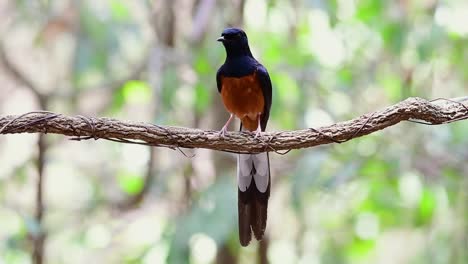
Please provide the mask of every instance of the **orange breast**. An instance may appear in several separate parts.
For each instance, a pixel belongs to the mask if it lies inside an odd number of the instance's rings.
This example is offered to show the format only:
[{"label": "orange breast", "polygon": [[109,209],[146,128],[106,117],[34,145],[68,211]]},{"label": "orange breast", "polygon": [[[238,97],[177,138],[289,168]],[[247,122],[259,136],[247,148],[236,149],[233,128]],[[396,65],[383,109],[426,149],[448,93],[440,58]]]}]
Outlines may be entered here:
[{"label": "orange breast", "polygon": [[223,102],[227,110],[239,118],[245,128],[251,131],[255,130],[257,128],[259,115],[263,113],[264,103],[264,99],[262,90],[255,73],[252,75],[240,78],[232,77],[222,77],[222,85],[221,94]]}]

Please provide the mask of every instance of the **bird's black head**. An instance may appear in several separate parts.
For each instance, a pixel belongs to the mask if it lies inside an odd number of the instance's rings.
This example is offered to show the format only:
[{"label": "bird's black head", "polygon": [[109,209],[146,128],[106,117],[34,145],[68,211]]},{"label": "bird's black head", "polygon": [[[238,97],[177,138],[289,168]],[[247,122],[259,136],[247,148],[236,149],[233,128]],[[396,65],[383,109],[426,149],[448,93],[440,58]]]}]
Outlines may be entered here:
[{"label": "bird's black head", "polygon": [[217,40],[218,41],[222,42],[226,49],[227,57],[246,56],[252,56],[248,43],[247,35],[242,29],[236,28],[226,28],[221,35]]}]

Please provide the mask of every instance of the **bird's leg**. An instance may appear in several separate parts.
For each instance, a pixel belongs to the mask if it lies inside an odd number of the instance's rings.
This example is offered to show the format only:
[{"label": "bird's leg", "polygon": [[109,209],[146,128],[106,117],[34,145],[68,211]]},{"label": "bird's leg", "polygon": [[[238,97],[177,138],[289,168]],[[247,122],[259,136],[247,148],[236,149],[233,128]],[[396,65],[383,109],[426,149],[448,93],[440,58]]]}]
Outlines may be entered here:
[{"label": "bird's leg", "polygon": [[235,115],[231,113],[229,118],[226,123],[219,132],[219,135],[223,137],[225,136],[225,134],[227,131],[228,126],[232,120],[234,116]]},{"label": "bird's leg", "polygon": [[261,130],[261,114],[258,114],[258,124],[257,128],[255,132],[255,137],[253,138],[257,138],[260,135],[262,131]]}]

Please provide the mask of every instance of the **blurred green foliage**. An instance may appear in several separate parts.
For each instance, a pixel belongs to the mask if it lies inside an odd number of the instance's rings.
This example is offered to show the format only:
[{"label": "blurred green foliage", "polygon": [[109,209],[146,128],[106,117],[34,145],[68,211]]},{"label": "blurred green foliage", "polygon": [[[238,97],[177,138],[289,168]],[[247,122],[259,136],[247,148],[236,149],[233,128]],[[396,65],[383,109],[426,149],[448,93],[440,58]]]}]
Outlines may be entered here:
[{"label": "blurred green foliage", "polygon": [[[254,54],[269,70],[273,85],[273,103],[269,130],[289,130],[320,126],[352,118],[413,96],[429,98],[466,96],[468,83],[468,7],[464,1],[415,1],[342,0],[328,1],[247,0],[241,9],[228,8],[241,1],[216,1],[209,13],[202,14],[200,6],[208,1],[147,1],[40,1],[16,0],[0,6],[0,13],[9,15],[0,25],[2,47],[39,87],[46,86],[51,93],[48,110],[73,114],[102,115],[166,125],[218,129],[227,117],[216,91],[215,72],[224,59],[224,49],[215,40],[223,28],[239,16],[247,33]],[[30,135],[0,137],[0,263],[30,263],[31,238],[43,231],[47,232],[46,263],[209,263],[229,259],[234,263],[254,263],[261,249],[255,242],[248,248],[240,248],[237,238],[237,211],[235,173],[235,159],[232,155],[202,150],[180,152],[157,148],[151,155],[147,147],[109,142],[69,142],[59,137],[50,137],[47,151],[44,225],[40,226],[34,216],[36,177],[35,166],[36,152],[35,137]],[[273,180],[268,225],[268,260],[274,263],[468,263],[468,147],[468,123],[464,121],[444,126],[427,126],[405,123],[346,143],[295,151],[283,156],[271,154]],[[1,87],[10,98],[0,96],[0,114],[12,114],[38,108],[31,95],[15,82]],[[128,207],[119,206],[142,193],[145,199]],[[0,78],[7,83],[9,73],[0,71]],[[209,16],[205,24],[196,15]]]}]

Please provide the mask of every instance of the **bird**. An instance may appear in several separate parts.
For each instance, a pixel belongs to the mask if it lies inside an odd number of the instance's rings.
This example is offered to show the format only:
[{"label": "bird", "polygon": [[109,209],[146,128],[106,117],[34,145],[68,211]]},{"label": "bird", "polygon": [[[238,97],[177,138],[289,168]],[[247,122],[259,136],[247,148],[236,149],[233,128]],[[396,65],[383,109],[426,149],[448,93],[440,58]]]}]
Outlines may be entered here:
[{"label": "bird", "polygon": [[[228,120],[219,132],[220,136],[225,136],[229,124],[236,117],[241,120],[240,130],[255,133],[255,139],[265,131],[269,118],[272,101],[272,86],[270,77],[266,68],[254,58],[250,49],[246,33],[241,28],[227,28],[222,31],[221,36],[216,40],[223,44],[226,52],[226,58],[224,63],[218,70],[216,76],[217,89],[221,96],[222,101],[227,111],[230,115]],[[263,237],[266,230],[268,202],[270,195],[270,166],[268,152],[254,154],[237,154],[238,214],[239,241],[242,246],[248,246],[252,238],[252,233],[259,242]]]}]

